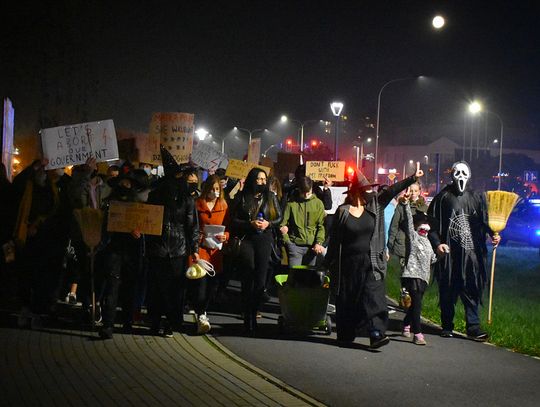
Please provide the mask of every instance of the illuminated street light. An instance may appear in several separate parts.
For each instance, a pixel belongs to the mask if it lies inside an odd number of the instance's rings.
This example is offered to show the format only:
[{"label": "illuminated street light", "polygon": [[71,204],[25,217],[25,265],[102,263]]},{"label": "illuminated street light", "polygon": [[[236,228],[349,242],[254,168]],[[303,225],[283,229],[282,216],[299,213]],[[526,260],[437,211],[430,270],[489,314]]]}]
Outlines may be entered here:
[{"label": "illuminated street light", "polygon": [[439,30],[440,29],[445,25],[445,21],[444,17],[438,15],[434,17],[432,21],[432,25],[435,29]]},{"label": "illuminated street light", "polygon": [[281,123],[293,122],[299,124],[300,128],[300,152],[303,152],[304,148],[304,126],[309,123],[315,123],[317,122],[322,123],[323,121],[319,119],[312,119],[302,122],[298,120],[288,118],[288,116],[282,114],[281,119],[280,118]]},{"label": "illuminated street light", "polygon": [[424,76],[418,76],[416,77],[407,77],[394,79],[387,82],[382,86],[379,92],[378,97],[377,111],[376,130],[375,142],[374,163],[374,182],[377,182],[378,178],[378,147],[379,141],[380,119],[381,96],[384,89],[389,85],[393,83],[413,79],[420,79]]},{"label": "illuminated street light", "polygon": [[[504,133],[504,125],[501,117],[497,114],[491,111],[485,110],[486,113],[495,116],[499,120],[500,124],[500,136],[499,140],[495,140],[494,143],[499,143],[499,158],[498,179],[498,190],[502,189],[501,188],[502,168],[503,137]],[[477,102],[472,102],[469,106],[469,110],[472,114],[476,114],[480,113],[483,109],[481,104]]]},{"label": "illuminated street light", "polygon": [[249,137],[249,143],[247,144],[251,144],[252,139],[252,135],[256,133],[257,132],[265,132],[269,130],[265,129],[258,129],[250,130],[245,128],[237,127],[235,125],[234,130],[239,131],[243,131],[248,133]]},{"label": "illuminated street light", "polygon": [[200,141],[204,140],[209,133],[208,131],[203,128],[201,128],[197,130],[196,129],[195,133],[198,137]]},{"label": "illuminated street light", "polygon": [[[355,146],[352,147],[356,149],[356,166],[359,171],[360,169],[360,163],[364,158],[365,157],[364,152],[364,142],[362,141],[360,146],[355,145]],[[370,138],[367,138],[366,142],[369,143],[373,140],[369,137]]]},{"label": "illuminated street light", "polygon": [[335,133],[334,154],[334,161],[337,161],[338,157],[338,142],[339,136],[338,131],[339,133],[339,120],[344,104],[340,102],[332,102],[330,105],[333,114],[336,118],[336,129]]}]

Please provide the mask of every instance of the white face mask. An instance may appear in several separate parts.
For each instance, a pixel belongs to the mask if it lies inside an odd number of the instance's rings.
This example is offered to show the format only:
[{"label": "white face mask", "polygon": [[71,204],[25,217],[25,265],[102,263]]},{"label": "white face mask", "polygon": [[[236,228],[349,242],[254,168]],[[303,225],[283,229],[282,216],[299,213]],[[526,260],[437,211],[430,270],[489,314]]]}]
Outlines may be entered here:
[{"label": "white face mask", "polygon": [[147,167],[143,168],[143,169],[148,176],[150,176],[152,171],[152,169]]},{"label": "white face mask", "polygon": [[456,187],[460,193],[464,192],[467,184],[471,176],[470,168],[466,163],[460,162],[453,165],[452,170],[452,176],[453,182]]},{"label": "white face mask", "polygon": [[208,198],[212,200],[217,198],[219,197],[219,193],[217,193],[214,191],[210,191],[208,194]]}]

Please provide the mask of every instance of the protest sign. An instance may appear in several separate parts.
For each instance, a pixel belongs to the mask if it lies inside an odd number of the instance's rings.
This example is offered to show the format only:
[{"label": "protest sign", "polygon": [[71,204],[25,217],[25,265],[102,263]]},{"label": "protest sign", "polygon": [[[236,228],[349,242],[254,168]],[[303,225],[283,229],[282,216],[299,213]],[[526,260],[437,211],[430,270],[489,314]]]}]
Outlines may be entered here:
[{"label": "protest sign", "polygon": [[254,163],[259,163],[261,147],[261,139],[259,138],[255,138],[250,141],[248,148],[248,151],[247,162]]},{"label": "protest sign", "polygon": [[[335,214],[336,211],[339,206],[344,203],[345,199],[347,195],[343,194],[349,189],[346,187],[329,187],[330,193],[331,191],[332,203],[332,207],[330,210],[326,210],[324,211],[328,214]],[[322,185],[320,188],[323,189]]]},{"label": "protest sign", "polygon": [[170,113],[153,113],[150,125],[147,146],[149,150],[141,161],[151,163],[155,165],[161,165],[161,157],[159,147],[160,143],[167,149],[178,163],[185,163],[189,162],[190,154],[192,153],[194,125],[194,115],[190,113],[168,112]]},{"label": "protest sign", "polygon": [[84,164],[88,158],[95,158],[97,162],[101,162],[119,159],[118,148],[113,120],[105,120],[103,121],[84,123],[45,129],[41,129],[41,140],[43,153],[43,157],[49,161],[45,169],[52,169],[75,165]]},{"label": "protest sign", "polygon": [[196,146],[194,146],[191,156],[191,161],[198,166],[204,169],[211,171],[215,171],[220,165],[222,161],[227,160],[226,156],[220,152],[216,150],[210,145],[202,142],[198,142]]},{"label": "protest sign", "polygon": [[315,181],[323,181],[325,177],[332,181],[344,181],[345,171],[345,161],[306,161],[306,176],[310,178]]},{"label": "protest sign", "polygon": [[159,205],[154,205],[132,202],[110,201],[107,226],[107,231],[112,232],[119,232],[130,233],[135,230],[139,230],[141,233],[151,235],[162,235],[162,227],[164,207]]},{"label": "protest sign", "polygon": [[240,160],[230,159],[226,171],[226,176],[238,179],[245,178],[248,174],[251,169],[255,167],[261,168],[263,170],[268,174],[270,173],[270,168],[255,163],[251,163],[245,162]]}]

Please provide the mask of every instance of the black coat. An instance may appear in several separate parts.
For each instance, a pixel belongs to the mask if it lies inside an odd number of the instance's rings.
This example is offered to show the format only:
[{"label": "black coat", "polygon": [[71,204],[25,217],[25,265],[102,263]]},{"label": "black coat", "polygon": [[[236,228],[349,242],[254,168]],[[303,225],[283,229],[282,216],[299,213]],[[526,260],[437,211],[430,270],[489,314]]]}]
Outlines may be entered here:
[{"label": "black coat", "polygon": [[147,204],[164,205],[164,210],[163,227],[161,236],[148,236],[147,253],[151,256],[164,258],[167,257],[173,258],[198,253],[200,236],[197,212],[195,205],[195,200],[187,193],[187,189],[183,188],[176,188],[165,182],[149,194]]},{"label": "black coat", "polygon": [[[282,211],[281,206],[275,194],[267,190],[263,195],[261,204],[258,210],[253,208],[249,201],[254,198],[245,195],[243,192],[239,192],[236,196],[232,208],[232,214],[231,231],[236,236],[243,236],[256,233],[255,229],[251,225],[251,221],[255,220],[259,212],[263,213],[265,219],[270,223],[269,228],[278,228],[282,218]],[[271,200],[276,213],[272,216],[269,203]]]}]

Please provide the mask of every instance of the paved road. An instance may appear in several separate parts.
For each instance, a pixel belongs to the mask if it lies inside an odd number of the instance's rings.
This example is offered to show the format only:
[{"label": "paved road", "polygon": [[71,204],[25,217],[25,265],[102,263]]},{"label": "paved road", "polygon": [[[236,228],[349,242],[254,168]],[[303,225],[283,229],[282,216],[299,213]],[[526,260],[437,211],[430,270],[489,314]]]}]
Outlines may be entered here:
[{"label": "paved road", "polygon": [[391,340],[389,345],[376,351],[370,351],[367,347],[369,341],[367,337],[358,338],[352,348],[336,347],[335,332],[330,336],[287,337],[279,335],[277,325],[279,306],[276,298],[266,307],[258,334],[253,337],[242,336],[241,322],[232,310],[228,313],[215,313],[210,315],[213,326],[212,334],[232,352],[298,389],[331,406],[484,406],[540,406],[540,360],[519,354],[487,344],[478,343],[464,338],[445,339],[438,336],[438,327],[425,327],[427,346],[419,346],[400,336],[400,324],[403,314],[399,312],[391,313],[390,332]]}]

